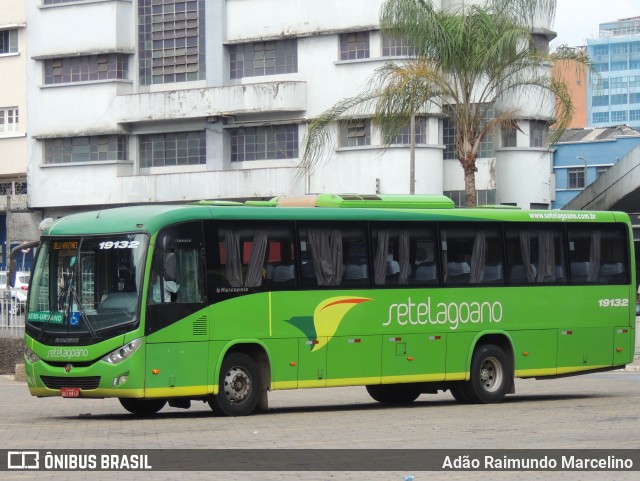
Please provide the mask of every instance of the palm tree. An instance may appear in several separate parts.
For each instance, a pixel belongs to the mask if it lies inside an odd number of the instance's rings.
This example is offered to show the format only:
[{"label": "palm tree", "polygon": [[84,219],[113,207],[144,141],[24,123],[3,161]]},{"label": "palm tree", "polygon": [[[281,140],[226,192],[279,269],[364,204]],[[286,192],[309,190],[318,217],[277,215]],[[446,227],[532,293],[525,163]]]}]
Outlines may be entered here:
[{"label": "palm tree", "polygon": [[[333,106],[310,123],[301,159],[301,172],[311,172],[321,161],[335,134],[334,123],[339,120],[369,114],[385,134],[389,142],[417,113],[438,111],[455,125],[455,154],[463,168],[467,206],[476,206],[475,173],[480,144],[488,135],[500,128],[516,128],[517,109],[502,109],[502,100],[527,95],[543,95],[541,105],[552,105],[555,95],[557,108],[556,128],[549,141],[555,142],[570,121],[573,107],[566,83],[551,78],[548,63],[557,60],[585,62],[574,50],[559,49],[557,54],[549,54],[547,49],[537,49],[532,27],[537,21],[551,24],[555,11],[556,0],[490,0],[480,5],[462,5],[446,10],[439,9],[429,0],[387,0],[381,8],[380,25],[382,36],[402,39],[414,48],[414,56],[401,63],[388,63],[376,70],[362,92]],[[413,194],[413,178],[409,190]]]}]

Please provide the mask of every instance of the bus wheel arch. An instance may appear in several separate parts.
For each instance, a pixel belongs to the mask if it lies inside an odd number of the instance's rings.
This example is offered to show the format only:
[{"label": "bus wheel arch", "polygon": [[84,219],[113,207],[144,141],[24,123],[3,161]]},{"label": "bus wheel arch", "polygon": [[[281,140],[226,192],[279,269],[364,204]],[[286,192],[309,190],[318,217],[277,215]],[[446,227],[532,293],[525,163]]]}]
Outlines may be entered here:
[{"label": "bus wheel arch", "polygon": [[263,347],[257,344],[238,344],[231,347],[225,354],[221,363],[217,378],[218,388],[218,394],[210,396],[209,405],[215,413],[228,416],[242,416],[250,414],[255,411],[266,411],[268,407],[268,398],[267,391],[271,381],[271,370],[268,356]]},{"label": "bus wheel arch", "polygon": [[510,341],[506,336],[498,334],[490,334],[480,338],[476,343],[471,357],[470,370],[470,379],[452,386],[452,393],[459,402],[478,403],[497,403],[502,401],[507,393],[514,393],[514,360],[513,349]]}]

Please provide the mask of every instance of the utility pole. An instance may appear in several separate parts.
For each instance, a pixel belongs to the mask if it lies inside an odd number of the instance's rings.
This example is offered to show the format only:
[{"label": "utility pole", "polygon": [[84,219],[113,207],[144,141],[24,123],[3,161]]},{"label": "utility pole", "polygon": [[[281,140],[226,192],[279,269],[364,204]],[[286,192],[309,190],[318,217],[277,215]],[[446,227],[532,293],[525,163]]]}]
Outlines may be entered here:
[{"label": "utility pole", "polygon": [[9,276],[11,273],[10,264],[11,260],[10,255],[11,250],[10,237],[10,227],[11,223],[10,219],[11,215],[11,197],[12,199],[11,190],[11,184],[6,190],[6,216],[5,220],[6,226],[6,244],[4,256],[5,258],[5,268],[6,272],[5,277],[6,281],[5,286],[5,292],[2,293],[3,297],[2,302],[7,318],[7,326],[10,326],[11,296],[11,288]]},{"label": "utility pole", "polygon": [[415,194],[415,145],[416,147],[415,130],[416,127],[415,122],[415,114],[412,114],[410,124],[410,180],[409,178],[410,186],[409,192],[411,195]]}]

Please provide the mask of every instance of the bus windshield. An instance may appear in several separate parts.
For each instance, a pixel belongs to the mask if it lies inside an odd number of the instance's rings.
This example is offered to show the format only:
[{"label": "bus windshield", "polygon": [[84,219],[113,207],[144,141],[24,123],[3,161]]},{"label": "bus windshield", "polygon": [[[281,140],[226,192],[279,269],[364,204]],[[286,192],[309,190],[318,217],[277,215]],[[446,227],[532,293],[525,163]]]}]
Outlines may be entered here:
[{"label": "bus windshield", "polygon": [[100,333],[138,321],[145,260],[149,238],[143,234],[119,234],[104,236],[56,238],[43,238],[34,271],[28,305],[27,326],[48,334],[98,337]]}]

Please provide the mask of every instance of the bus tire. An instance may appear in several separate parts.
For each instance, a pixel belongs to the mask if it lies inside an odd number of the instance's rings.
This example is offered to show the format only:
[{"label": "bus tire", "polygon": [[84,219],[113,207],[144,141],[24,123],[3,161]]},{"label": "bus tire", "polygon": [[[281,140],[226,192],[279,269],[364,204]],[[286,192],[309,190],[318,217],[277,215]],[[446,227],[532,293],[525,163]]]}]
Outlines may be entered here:
[{"label": "bus tire", "polygon": [[513,375],[512,361],[502,348],[492,344],[485,344],[477,347],[474,353],[471,365],[470,380],[465,383],[463,388],[464,392],[471,403],[481,404],[498,403],[503,400],[512,383]]},{"label": "bus tire", "polygon": [[463,404],[469,404],[470,400],[467,394],[465,382],[451,382],[449,389],[452,395],[457,402]]},{"label": "bus tire", "polygon": [[119,398],[121,405],[129,412],[137,416],[153,416],[165,406],[167,400],[161,399],[146,399],[124,398]]},{"label": "bus tire", "polygon": [[218,395],[209,397],[209,403],[214,413],[230,416],[245,416],[253,412],[260,400],[262,392],[262,381],[257,363],[248,355],[240,352],[228,355],[223,361],[220,374]]},{"label": "bus tire", "polygon": [[383,403],[410,403],[416,400],[422,392],[412,385],[394,384],[392,385],[367,385],[366,389],[369,395],[376,401]]}]

